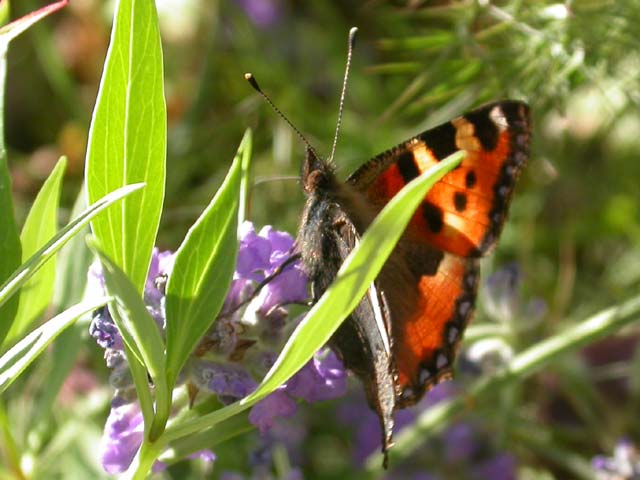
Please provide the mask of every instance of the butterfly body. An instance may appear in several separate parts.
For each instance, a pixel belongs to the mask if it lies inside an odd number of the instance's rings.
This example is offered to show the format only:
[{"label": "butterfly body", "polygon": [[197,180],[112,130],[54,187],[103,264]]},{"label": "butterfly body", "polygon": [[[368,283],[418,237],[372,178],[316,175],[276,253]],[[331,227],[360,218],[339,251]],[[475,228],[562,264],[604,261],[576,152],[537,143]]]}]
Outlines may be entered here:
[{"label": "butterfly body", "polygon": [[529,112],[526,104],[516,101],[504,101],[487,105],[435,128],[424,132],[367,162],[344,182],[337,178],[332,164],[319,158],[309,147],[303,167],[302,182],[307,199],[297,240],[297,247],[311,284],[313,301],[317,300],[333,281],[341,265],[380,210],[408,182],[455,151],[464,150],[466,155],[460,165],[436,183],[414,215],[408,227],[375,281],[354,311],[331,338],[331,346],[363,383],[369,404],[379,417],[382,429],[382,449],[385,454],[392,444],[393,412],[417,402],[428,389],[451,374],[455,354],[463,332],[473,312],[479,274],[478,259],[494,247],[503,225],[516,181],[527,159],[530,137]]}]

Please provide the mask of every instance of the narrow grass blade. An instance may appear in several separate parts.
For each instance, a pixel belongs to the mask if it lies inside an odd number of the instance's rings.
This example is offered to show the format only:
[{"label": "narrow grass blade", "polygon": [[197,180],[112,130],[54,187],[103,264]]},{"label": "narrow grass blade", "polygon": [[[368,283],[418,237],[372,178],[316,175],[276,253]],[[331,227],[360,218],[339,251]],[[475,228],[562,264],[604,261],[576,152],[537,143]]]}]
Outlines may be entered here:
[{"label": "narrow grass blade", "polygon": [[5,391],[54,339],[81,316],[102,306],[108,302],[108,296],[83,302],[72,307],[53,318],[29,334],[3,355],[0,359],[0,394]]},{"label": "narrow grass blade", "polygon": [[19,288],[35,274],[44,263],[48,260],[88,223],[93,218],[102,213],[105,209],[134,192],[142,188],[145,184],[134,184],[119,189],[104,197],[92,205],[79,216],[62,229],[35,254],[16,271],[13,274],[0,288],[0,306],[19,290]]}]

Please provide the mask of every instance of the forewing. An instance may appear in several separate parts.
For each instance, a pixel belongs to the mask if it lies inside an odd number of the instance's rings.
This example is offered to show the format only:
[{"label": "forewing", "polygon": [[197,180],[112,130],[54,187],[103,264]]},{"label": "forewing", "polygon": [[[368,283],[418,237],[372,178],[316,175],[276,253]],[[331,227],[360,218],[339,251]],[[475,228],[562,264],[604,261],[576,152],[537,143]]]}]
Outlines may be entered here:
[{"label": "forewing", "polygon": [[482,256],[495,245],[505,220],[516,181],[528,158],[530,135],[529,107],[520,101],[504,101],[489,104],[430,130],[426,131],[367,162],[349,178],[348,182],[367,196],[371,202],[380,206],[385,204],[408,182],[456,151],[466,150],[466,156],[458,167],[443,177],[430,191],[412,219],[409,229],[413,235],[444,251],[466,257]]}]

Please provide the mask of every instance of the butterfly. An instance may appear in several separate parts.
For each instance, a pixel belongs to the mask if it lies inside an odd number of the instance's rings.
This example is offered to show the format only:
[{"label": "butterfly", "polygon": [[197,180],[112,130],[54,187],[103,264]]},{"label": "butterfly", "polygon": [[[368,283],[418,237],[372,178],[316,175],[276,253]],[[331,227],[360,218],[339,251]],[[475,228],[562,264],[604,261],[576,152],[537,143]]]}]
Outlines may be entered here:
[{"label": "butterfly", "polygon": [[516,183],[528,159],[531,133],[529,105],[521,101],[505,100],[488,104],[420,134],[369,160],[344,181],[337,179],[333,160],[342,111],[346,84],[357,28],[352,28],[349,34],[349,48],[334,144],[329,160],[323,160],[258,85],[251,73],[245,74],[245,78],[304,141],[307,147],[301,178],[302,187],[307,197],[291,261],[299,259],[311,285],[312,302],[317,301],[334,280],[342,264],[378,213],[407,183],[452,154],[462,151],[466,154],[459,165],[440,179],[426,195],[381,271],[355,309],[330,339],[330,345],[344,363],[363,383],[368,403],[380,419],[385,469],[393,441],[394,411],[416,404],[427,391],[441,381],[451,377],[454,359],[465,328],[473,314],[479,276],[479,259],[495,247],[505,221]]},{"label": "butterfly", "polygon": [[331,338],[330,344],[343,362],[363,383],[368,403],[380,419],[385,468],[392,439],[394,411],[415,404],[433,385],[452,376],[452,366],[463,332],[473,313],[479,275],[479,259],[494,248],[504,224],[517,180],[528,159],[530,140],[530,110],[523,101],[506,100],[488,104],[420,134],[369,160],[343,182],[337,178],[333,162],[323,160],[308,145],[303,166],[301,182],[307,197],[296,242],[304,270],[310,279],[313,302],[317,300],[334,280],[338,270],[376,215],[404,185],[438,162],[460,150],[466,152],[462,162],[435,184],[425,197],[379,275],[354,311]]}]

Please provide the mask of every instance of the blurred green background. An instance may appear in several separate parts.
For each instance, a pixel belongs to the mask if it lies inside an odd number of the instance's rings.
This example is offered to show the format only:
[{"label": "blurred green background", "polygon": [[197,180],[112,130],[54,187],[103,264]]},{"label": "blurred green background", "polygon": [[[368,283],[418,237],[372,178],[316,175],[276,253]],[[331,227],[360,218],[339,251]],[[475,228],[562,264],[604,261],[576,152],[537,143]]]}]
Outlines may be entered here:
[{"label": "blurred green background", "polygon": [[[246,83],[242,76],[248,70],[318,151],[328,156],[333,138],[350,26],[359,28],[335,162],[343,178],[369,158],[423,130],[487,101],[509,97],[530,102],[534,122],[531,161],[521,180],[499,248],[485,266],[485,274],[507,262],[516,262],[524,273],[523,294],[545,299],[546,316],[512,342],[515,349],[530,345],[591,313],[637,294],[640,286],[640,39],[640,4],[637,0],[507,1],[341,1],[301,2],[281,0],[157,0],[163,36],[169,127],[167,193],[159,240],[161,248],[175,248],[220,184],[247,126],[255,130],[251,216],[256,225],[270,224],[294,233],[304,199],[297,180],[305,147],[295,134]],[[61,154],[68,155],[70,161],[63,191],[65,205],[70,208],[82,181],[86,137],[109,38],[112,4],[98,0],[74,0],[63,10],[19,37],[10,48],[6,104],[6,135],[18,216],[23,218],[37,190]],[[640,438],[637,328],[593,346],[571,360],[532,379],[518,391],[518,407],[531,418],[550,422],[547,410],[557,403],[571,411],[568,431],[557,432],[561,444],[585,457],[610,450],[618,437]],[[59,422],[82,402],[81,393],[106,383],[107,370],[90,340],[79,352],[80,383],[63,389]],[[540,474],[572,479],[550,456],[514,446],[518,459]],[[109,396],[105,386],[95,410],[88,436],[99,435]],[[315,463],[308,477],[341,478],[345,466],[323,468]],[[27,0],[13,3],[12,19],[45,4]],[[622,397],[601,386],[618,381],[627,382]],[[581,438],[587,431],[599,438]]]}]

